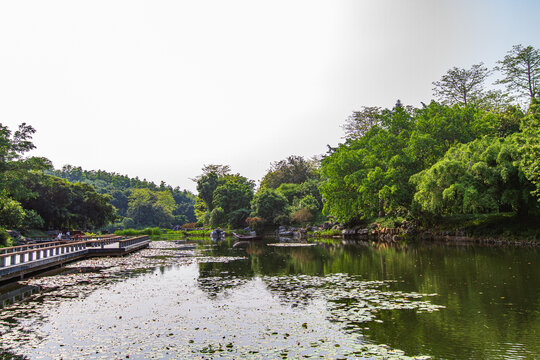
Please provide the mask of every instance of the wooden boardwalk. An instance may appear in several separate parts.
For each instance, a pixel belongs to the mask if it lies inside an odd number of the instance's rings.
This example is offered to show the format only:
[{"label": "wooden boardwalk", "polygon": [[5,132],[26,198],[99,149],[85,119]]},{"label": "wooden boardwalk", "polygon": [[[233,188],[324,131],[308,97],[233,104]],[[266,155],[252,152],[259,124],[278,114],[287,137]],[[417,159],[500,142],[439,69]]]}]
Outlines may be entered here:
[{"label": "wooden boardwalk", "polygon": [[104,237],[94,238],[88,238],[84,240],[67,242],[63,241],[58,241],[38,243],[4,248],[0,248],[0,283],[11,280],[22,279],[24,276],[54,267],[60,266],[64,263],[89,257],[110,256],[121,256],[149,246],[150,241],[147,236],[130,237],[114,236],[109,235]]}]

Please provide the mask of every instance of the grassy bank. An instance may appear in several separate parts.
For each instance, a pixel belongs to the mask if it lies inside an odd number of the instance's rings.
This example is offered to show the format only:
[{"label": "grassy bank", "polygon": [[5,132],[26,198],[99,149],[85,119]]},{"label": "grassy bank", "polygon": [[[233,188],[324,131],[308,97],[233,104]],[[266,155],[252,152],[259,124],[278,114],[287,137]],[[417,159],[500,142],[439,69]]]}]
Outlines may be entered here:
[{"label": "grassy bank", "polygon": [[163,234],[162,230],[158,227],[153,227],[155,228],[146,228],[141,230],[131,229],[118,230],[114,232],[116,235],[127,236],[135,236],[150,235],[161,235]]}]

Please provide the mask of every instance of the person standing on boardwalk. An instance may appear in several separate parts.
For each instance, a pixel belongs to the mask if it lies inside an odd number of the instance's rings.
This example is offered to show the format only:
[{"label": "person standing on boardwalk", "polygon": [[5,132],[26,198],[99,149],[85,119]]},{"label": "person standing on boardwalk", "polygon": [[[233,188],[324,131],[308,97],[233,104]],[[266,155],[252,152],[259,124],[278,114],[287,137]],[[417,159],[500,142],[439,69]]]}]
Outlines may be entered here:
[{"label": "person standing on boardwalk", "polygon": [[62,239],[62,232],[59,232],[57,238],[58,241],[61,241]]}]

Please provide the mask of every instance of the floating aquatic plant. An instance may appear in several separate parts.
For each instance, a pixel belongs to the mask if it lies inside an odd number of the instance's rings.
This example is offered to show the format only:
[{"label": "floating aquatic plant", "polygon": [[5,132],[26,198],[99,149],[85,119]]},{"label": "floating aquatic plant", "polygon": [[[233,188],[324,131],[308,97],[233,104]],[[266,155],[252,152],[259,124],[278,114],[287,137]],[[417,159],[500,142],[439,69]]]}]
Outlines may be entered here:
[{"label": "floating aquatic plant", "polygon": [[42,286],[43,292],[32,296],[30,301],[12,306],[0,314],[1,348],[35,359],[48,359],[52,353],[59,358],[171,358],[214,357],[227,359],[246,358],[348,358],[401,359],[408,358],[403,352],[384,345],[369,344],[362,336],[363,323],[381,320],[376,317],[383,310],[437,311],[440,307],[426,300],[427,295],[388,290],[391,281],[365,281],[361,277],[345,274],[334,274],[326,276],[298,275],[263,276],[259,278],[243,278],[228,272],[212,272],[210,276],[202,276],[198,264],[247,261],[245,256],[205,256],[206,249],[186,249],[184,245],[167,242],[153,242],[151,248],[123,258],[94,258],[70,264],[65,274],[25,280],[22,284]]}]

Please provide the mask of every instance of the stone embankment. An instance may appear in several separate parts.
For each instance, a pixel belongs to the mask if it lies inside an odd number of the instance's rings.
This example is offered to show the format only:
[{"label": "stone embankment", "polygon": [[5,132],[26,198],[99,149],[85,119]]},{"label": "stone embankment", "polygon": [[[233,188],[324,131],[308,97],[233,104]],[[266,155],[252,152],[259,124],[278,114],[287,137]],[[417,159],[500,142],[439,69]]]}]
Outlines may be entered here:
[{"label": "stone embankment", "polygon": [[463,231],[451,231],[423,230],[408,222],[404,221],[401,225],[393,228],[387,227],[381,227],[376,224],[372,224],[370,228],[360,227],[356,227],[349,229],[343,229],[341,233],[343,237],[356,238],[363,240],[392,243],[404,241],[411,241],[418,240],[440,242],[452,244],[478,244],[487,245],[540,247],[540,241],[536,241],[506,238],[502,236],[498,237],[470,236]]}]

